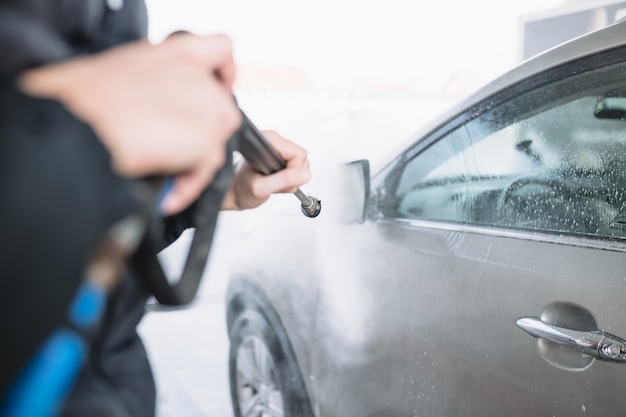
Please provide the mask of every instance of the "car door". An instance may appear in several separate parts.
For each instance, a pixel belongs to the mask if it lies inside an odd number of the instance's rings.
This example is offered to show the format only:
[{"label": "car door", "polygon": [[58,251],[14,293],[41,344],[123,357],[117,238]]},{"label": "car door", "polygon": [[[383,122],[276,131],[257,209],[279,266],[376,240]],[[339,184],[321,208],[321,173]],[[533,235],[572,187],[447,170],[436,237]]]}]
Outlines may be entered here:
[{"label": "car door", "polygon": [[[619,389],[626,385],[625,348],[619,338],[626,338],[626,120],[626,64],[620,61],[625,51],[612,51],[551,70],[504,91],[465,112],[403,154],[381,177],[373,197],[375,204],[368,223],[345,232],[359,247],[350,265],[358,265],[358,277],[351,281],[343,274],[343,288],[333,288],[334,299],[343,297],[351,312],[332,311],[334,322],[352,320],[337,339],[327,332],[319,337],[333,339],[333,353],[318,352],[316,378],[334,382],[317,389],[323,400],[321,415],[452,416],[527,416],[618,415],[626,409],[626,398]],[[319,311],[326,311],[323,296]],[[594,342],[603,343],[598,354]]]}]

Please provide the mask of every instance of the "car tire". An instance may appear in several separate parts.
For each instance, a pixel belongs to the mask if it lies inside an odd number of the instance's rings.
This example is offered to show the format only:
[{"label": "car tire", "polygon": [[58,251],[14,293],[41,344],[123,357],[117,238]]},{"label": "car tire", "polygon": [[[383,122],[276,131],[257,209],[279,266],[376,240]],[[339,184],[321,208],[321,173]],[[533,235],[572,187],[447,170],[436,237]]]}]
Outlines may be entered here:
[{"label": "car tire", "polygon": [[262,311],[254,309],[246,309],[238,315],[230,330],[229,374],[232,403],[235,417],[314,417],[297,362],[282,326],[278,324],[272,325]]}]

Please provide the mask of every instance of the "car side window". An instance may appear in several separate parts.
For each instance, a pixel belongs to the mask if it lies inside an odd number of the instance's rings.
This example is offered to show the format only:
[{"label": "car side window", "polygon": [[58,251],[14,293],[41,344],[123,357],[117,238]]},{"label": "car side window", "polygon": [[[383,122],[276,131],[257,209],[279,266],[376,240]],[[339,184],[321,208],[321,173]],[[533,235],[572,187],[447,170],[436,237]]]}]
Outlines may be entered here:
[{"label": "car side window", "polygon": [[403,165],[387,213],[394,217],[563,234],[588,235],[603,237],[626,237],[626,83],[625,68],[621,64],[585,72],[518,96],[464,124],[442,137]]}]

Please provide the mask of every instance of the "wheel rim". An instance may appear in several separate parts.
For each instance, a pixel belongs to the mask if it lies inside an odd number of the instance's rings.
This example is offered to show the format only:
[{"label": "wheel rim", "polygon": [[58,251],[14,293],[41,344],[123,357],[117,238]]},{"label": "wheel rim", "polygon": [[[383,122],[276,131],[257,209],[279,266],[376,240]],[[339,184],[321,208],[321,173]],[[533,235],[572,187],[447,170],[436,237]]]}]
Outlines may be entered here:
[{"label": "wheel rim", "polygon": [[236,368],[236,384],[239,407],[242,417],[284,417],[284,412],[282,394],[279,387],[276,369],[272,358],[264,342],[256,336],[246,336],[240,345],[237,352]]}]

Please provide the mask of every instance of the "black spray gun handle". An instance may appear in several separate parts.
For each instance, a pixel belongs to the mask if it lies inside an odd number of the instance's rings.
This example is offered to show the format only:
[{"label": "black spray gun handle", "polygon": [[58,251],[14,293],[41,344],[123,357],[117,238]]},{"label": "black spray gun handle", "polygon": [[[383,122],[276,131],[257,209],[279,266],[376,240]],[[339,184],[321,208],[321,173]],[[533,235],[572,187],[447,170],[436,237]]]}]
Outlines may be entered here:
[{"label": "black spray gun handle", "polygon": [[[242,124],[239,131],[237,149],[251,166],[255,170],[265,175],[271,174],[286,168],[286,163],[263,135],[242,111]],[[312,218],[318,216],[321,210],[321,201],[315,197],[306,195],[299,188],[293,193],[301,201],[301,208],[304,215]]]}]

